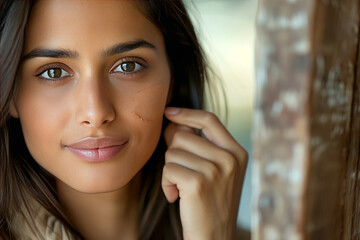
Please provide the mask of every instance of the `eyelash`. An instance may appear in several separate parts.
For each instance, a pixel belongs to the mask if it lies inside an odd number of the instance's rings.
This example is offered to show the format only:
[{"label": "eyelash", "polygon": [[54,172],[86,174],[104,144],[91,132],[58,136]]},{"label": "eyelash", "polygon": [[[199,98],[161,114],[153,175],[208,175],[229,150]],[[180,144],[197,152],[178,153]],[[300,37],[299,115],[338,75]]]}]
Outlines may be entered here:
[{"label": "eyelash", "polygon": [[[141,72],[145,69],[147,68],[146,64],[142,63],[140,63],[138,58],[133,57],[130,57],[122,59],[116,64],[116,66],[111,69],[110,72],[110,73],[126,75],[130,75],[137,74]],[[132,72],[123,72],[119,71],[115,72],[114,70],[122,66],[120,65],[124,64],[127,63],[135,63],[137,66],[134,67],[139,67],[141,68]]]},{"label": "eyelash", "polygon": [[[69,68],[63,64],[57,63],[53,63],[55,64],[50,64],[45,66],[39,69],[40,73],[35,75],[35,76],[39,78],[47,81],[51,81],[53,82],[63,80],[64,78],[73,76],[70,72],[72,71],[64,70]],[[48,71],[52,69],[60,69],[62,75],[65,71],[68,75],[67,76],[56,78],[48,78],[41,76]]]},{"label": "eyelash", "polygon": [[[48,81],[59,81],[64,79],[64,78],[73,76],[70,72],[70,71],[65,70],[63,65],[64,64],[50,64],[45,66],[40,69],[40,73],[35,75],[35,76]],[[130,75],[139,73],[148,67],[144,64],[137,61],[137,58],[129,57],[131,58],[125,58],[120,61],[115,67],[110,70],[110,73],[126,75]],[[52,69],[60,69],[62,75],[65,71],[68,75],[67,76],[56,78],[51,78],[49,75],[49,78],[44,77],[41,75]],[[113,71],[125,63],[135,63],[135,68],[140,68],[140,69],[129,72]],[[68,67],[64,67],[66,68],[68,68]]]}]

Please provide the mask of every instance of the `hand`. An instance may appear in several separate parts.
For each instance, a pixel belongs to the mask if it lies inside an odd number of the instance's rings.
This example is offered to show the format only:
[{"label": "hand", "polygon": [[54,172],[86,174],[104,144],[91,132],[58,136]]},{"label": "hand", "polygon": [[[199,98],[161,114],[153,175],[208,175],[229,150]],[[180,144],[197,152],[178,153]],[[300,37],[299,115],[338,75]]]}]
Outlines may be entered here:
[{"label": "hand", "polygon": [[[196,110],[181,108],[167,108],[164,115],[171,121],[164,134],[168,149],[165,155],[165,165],[163,169],[162,186],[165,195],[168,201],[173,202],[180,198],[180,215],[183,228],[184,240],[191,240],[211,239],[226,240],[234,239],[235,235],[239,200],[248,157],[246,152],[229,133],[214,114],[200,110]],[[206,139],[196,135],[193,129],[201,129]]]}]

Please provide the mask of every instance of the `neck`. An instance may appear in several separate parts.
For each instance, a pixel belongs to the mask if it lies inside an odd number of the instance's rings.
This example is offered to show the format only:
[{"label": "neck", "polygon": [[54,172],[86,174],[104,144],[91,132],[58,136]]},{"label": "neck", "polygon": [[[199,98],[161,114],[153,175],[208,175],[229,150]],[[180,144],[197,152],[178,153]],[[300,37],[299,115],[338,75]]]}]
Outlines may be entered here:
[{"label": "neck", "polygon": [[79,233],[87,240],[98,239],[111,240],[118,239],[120,235],[123,239],[137,239],[138,225],[138,214],[137,205],[138,193],[130,190],[139,188],[133,185],[139,185],[139,176],[137,176],[132,181],[122,188],[112,192],[92,194],[83,193],[75,190],[57,179],[57,192],[59,199],[70,222]]}]

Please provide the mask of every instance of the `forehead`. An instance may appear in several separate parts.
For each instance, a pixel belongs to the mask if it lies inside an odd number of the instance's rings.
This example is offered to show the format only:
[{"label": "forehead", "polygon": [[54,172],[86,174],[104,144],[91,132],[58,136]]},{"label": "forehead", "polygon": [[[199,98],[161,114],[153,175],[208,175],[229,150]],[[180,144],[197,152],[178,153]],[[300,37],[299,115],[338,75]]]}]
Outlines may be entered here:
[{"label": "forehead", "polygon": [[152,23],[148,20],[140,10],[140,6],[138,1],[86,0],[38,0],[33,6],[28,23],[25,42],[24,53],[36,47],[65,47],[79,51],[93,49],[99,47],[112,45],[119,42],[133,41],[139,39],[150,41],[155,45],[162,43],[162,35],[159,29]]}]

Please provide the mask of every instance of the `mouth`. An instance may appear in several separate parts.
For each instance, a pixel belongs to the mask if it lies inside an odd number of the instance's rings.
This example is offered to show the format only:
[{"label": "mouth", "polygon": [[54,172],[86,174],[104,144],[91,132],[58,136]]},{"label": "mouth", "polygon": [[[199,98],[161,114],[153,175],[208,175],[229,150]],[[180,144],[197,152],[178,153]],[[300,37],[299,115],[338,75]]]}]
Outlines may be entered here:
[{"label": "mouth", "polygon": [[90,137],[82,139],[78,142],[65,146],[65,148],[87,162],[93,163],[106,161],[111,159],[125,148],[128,142],[128,138],[95,138]]}]

